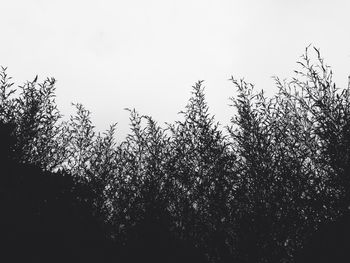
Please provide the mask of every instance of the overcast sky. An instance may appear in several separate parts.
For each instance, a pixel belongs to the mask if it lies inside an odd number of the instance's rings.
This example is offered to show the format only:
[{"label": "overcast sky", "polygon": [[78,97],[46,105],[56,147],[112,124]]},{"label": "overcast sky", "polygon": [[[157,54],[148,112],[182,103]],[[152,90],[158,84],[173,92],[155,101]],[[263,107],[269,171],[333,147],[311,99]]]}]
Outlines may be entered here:
[{"label": "overcast sky", "polygon": [[270,92],[276,90],[271,76],[276,75],[282,78],[292,77],[297,61],[307,45],[312,44],[320,48],[327,63],[333,67],[336,80],[340,86],[346,85],[350,69],[350,1],[300,0],[129,0],[94,0],[12,0],[1,2],[0,65],[9,67],[8,72],[17,84],[33,79],[37,73],[40,81],[50,76],[57,79],[57,101],[60,110],[67,116],[72,112],[71,102],[81,102],[93,113],[93,120],[99,131],[107,128],[112,122],[118,122],[118,136],[123,137],[128,130],[128,114],[123,108],[136,108],[140,113],[152,115],[160,124],[178,119],[177,112],[183,109],[190,95],[191,87],[197,80],[205,80],[207,99],[212,112],[220,122],[227,124],[233,111],[227,106],[230,96],[234,94],[234,87],[228,80],[232,74],[235,78],[243,78]]}]

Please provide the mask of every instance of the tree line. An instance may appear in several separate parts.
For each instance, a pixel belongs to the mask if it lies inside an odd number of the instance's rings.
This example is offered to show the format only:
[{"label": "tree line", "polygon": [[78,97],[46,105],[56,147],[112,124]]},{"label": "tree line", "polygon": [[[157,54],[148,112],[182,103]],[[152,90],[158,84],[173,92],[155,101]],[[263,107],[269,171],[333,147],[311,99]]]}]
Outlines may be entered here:
[{"label": "tree line", "polygon": [[73,104],[77,112],[67,120],[60,114],[55,101],[55,79],[49,78],[41,83],[35,79],[15,88],[4,67],[0,72],[0,121],[2,170],[0,187],[1,205],[5,215],[1,219],[5,235],[2,239],[10,251],[23,248],[38,262],[42,258],[51,257],[51,262],[66,254],[65,261],[78,262],[118,261],[127,262],[301,262],[311,255],[315,237],[320,229],[347,216],[350,203],[350,87],[338,88],[334,82],[332,70],[324,61],[318,49],[307,48],[292,79],[288,81],[275,78],[278,93],[269,97],[244,80],[230,78],[237,91],[237,96],[230,99],[233,112],[230,124],[223,128],[210,113],[205,97],[203,81],[198,81],[192,88],[191,96],[185,109],[180,112],[180,120],[162,127],[150,116],[142,115],[130,108],[130,132],[121,143],[115,141],[115,124],[102,134],[96,132],[87,109],[82,104]]}]

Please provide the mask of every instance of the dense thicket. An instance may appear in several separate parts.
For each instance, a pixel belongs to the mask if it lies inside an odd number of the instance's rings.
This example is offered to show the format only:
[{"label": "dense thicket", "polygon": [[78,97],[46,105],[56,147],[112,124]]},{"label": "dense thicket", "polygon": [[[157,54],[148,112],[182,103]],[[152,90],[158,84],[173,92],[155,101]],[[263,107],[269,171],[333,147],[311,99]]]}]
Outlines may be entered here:
[{"label": "dense thicket", "polygon": [[[26,221],[21,227],[35,231],[38,217],[25,214],[28,206],[23,195],[39,197],[32,202],[48,208],[62,205],[45,201],[47,192],[54,198],[64,192],[64,207],[81,206],[86,202],[84,218],[98,223],[101,235],[107,230],[115,248],[115,256],[124,255],[123,261],[186,262],[283,262],[310,261],[310,251],[315,251],[314,233],[329,222],[334,222],[347,214],[350,201],[350,87],[338,88],[333,81],[331,70],[324,62],[317,48],[313,53],[316,58],[310,59],[308,48],[299,63],[300,68],[293,79],[287,82],[276,78],[277,94],[268,99],[262,91],[257,92],[253,85],[242,80],[231,79],[238,92],[237,97],[231,99],[234,110],[230,125],[222,129],[210,113],[204,94],[203,82],[199,81],[193,86],[192,95],[185,109],[180,112],[181,120],[161,128],[151,117],[141,115],[130,109],[130,133],[123,142],[117,144],[114,137],[115,125],[102,134],[96,133],[90,119],[90,112],[80,104],[75,105],[77,113],[68,120],[63,120],[55,104],[55,79],[48,79],[41,83],[36,80],[26,83],[15,91],[5,68],[1,69],[0,92],[0,120],[4,127],[11,127],[11,140],[2,138],[3,160],[11,156],[11,161],[36,168],[40,176],[18,172],[23,179],[15,192],[22,198],[2,198],[5,212],[16,210],[12,217]],[[10,185],[1,183],[2,190],[10,194]],[[82,196],[80,186],[86,187],[86,200]],[[1,180],[11,180],[10,173],[5,173]],[[23,188],[41,190],[27,193]],[[67,208],[61,216],[76,208]],[[86,232],[79,239],[89,239]],[[50,186],[58,190],[52,192]]]},{"label": "dense thicket", "polygon": [[0,226],[0,244],[1,260],[5,262],[96,262],[108,260],[112,260],[118,248],[110,237],[108,230],[100,217],[93,208],[93,202],[96,196],[91,187],[85,182],[79,182],[73,177],[63,171],[55,173],[44,171],[36,165],[19,163],[16,159],[20,156],[12,149],[17,140],[14,136],[13,131],[14,125],[0,122],[0,151],[1,165],[0,188],[0,205],[1,209]]}]

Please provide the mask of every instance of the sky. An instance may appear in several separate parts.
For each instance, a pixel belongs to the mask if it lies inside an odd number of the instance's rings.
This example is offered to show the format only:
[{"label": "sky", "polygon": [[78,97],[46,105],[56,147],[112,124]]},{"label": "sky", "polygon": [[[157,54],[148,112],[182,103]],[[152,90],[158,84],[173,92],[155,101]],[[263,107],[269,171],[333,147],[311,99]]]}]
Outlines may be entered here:
[{"label": "sky", "polygon": [[117,121],[117,137],[123,138],[128,131],[129,113],[123,108],[134,108],[142,114],[150,115],[161,125],[179,119],[178,112],[184,109],[190,96],[192,85],[199,80],[204,80],[207,100],[212,114],[224,125],[228,124],[234,110],[228,106],[230,97],[235,95],[235,88],[228,79],[232,76],[238,79],[242,78],[254,84],[258,90],[264,89],[269,95],[276,91],[272,75],[287,79],[294,76],[293,70],[298,69],[296,62],[304,52],[306,46],[311,44],[319,48],[327,64],[333,68],[335,80],[339,86],[345,86],[350,72],[350,1],[343,0],[182,0],[89,0],[1,0],[0,65],[8,67],[8,74],[12,76],[15,83],[20,85],[38,75],[41,82],[47,77],[54,77],[57,81],[57,105],[66,118],[74,112],[71,102],[79,102],[92,112],[92,119],[98,131],[102,131]]}]

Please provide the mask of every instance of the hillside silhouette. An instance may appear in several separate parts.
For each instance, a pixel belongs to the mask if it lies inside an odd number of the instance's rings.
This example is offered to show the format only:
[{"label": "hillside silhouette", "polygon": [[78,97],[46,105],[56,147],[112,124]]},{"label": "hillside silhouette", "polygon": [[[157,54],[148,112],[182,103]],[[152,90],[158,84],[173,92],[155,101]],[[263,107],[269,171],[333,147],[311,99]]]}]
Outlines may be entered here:
[{"label": "hillside silhouette", "polygon": [[1,157],[2,163],[1,167],[0,190],[1,197],[0,202],[2,210],[0,227],[1,235],[1,257],[4,262],[93,262],[102,261],[105,256],[110,258],[111,249],[115,247],[113,242],[109,239],[98,219],[93,215],[92,202],[93,195],[88,186],[77,182],[69,175],[63,172],[55,173],[44,171],[34,165],[17,162],[18,156],[13,156],[12,148],[15,140],[10,132],[11,126],[0,123]]}]

